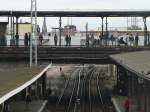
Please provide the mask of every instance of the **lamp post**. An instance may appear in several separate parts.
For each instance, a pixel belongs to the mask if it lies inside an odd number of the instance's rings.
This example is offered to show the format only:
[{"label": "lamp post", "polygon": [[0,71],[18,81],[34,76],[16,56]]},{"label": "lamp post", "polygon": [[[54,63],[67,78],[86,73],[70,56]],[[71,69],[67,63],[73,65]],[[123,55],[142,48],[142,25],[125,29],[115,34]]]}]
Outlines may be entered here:
[{"label": "lamp post", "polygon": [[141,106],[141,102],[140,98],[141,92],[141,87],[143,86],[144,82],[144,80],[142,78],[138,77],[138,98],[137,105],[138,103],[137,108],[140,112]]}]

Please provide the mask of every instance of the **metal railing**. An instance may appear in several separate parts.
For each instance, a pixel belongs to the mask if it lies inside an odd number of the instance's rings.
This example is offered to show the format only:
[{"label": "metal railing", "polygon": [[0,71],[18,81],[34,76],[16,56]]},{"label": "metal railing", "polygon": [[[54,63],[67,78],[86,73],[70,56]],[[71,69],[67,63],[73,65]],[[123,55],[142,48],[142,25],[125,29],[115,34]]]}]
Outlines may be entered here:
[{"label": "metal railing", "polygon": [[[40,40],[38,38],[37,43],[39,47],[54,47],[56,48],[57,46],[57,48],[62,47],[62,48],[67,47],[144,47],[144,44],[143,46],[140,42],[138,46],[136,46],[134,41],[132,42],[129,41],[125,42],[127,44],[122,43],[122,44],[118,42],[118,40],[113,41],[109,40],[105,41],[107,40],[101,40],[101,41],[97,39],[97,41],[95,38],[95,41],[87,43],[81,44],[77,44],[79,43],[75,44],[67,45],[64,43],[60,46],[57,44],[56,46],[54,42],[50,42],[52,41],[50,39],[46,39]],[[11,47],[9,46],[16,47],[29,47],[30,43],[29,45],[30,41],[28,41],[30,40],[26,41],[23,39],[15,40],[16,39],[12,40],[7,40],[4,42],[2,44],[0,40],[0,46]],[[33,46],[35,42],[35,41],[33,38]],[[146,46],[149,47],[150,45]]]}]

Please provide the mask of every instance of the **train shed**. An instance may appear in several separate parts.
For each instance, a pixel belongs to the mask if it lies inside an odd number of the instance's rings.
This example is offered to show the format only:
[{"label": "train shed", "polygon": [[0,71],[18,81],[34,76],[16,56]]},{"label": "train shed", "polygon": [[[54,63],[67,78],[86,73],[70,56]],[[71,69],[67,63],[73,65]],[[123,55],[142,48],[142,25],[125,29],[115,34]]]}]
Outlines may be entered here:
[{"label": "train shed", "polygon": [[16,95],[20,96],[22,100],[26,101],[25,100],[26,95],[29,94],[33,95],[32,93],[34,92],[36,96],[40,96],[36,94],[40,94],[43,98],[46,94],[46,73],[49,68],[51,68],[51,64],[49,65],[42,65],[34,67],[28,68],[30,67],[21,68],[17,68],[10,70],[6,70],[0,71],[0,110],[3,111],[4,111],[8,105],[11,100],[15,100]]},{"label": "train shed", "polygon": [[150,103],[150,63],[150,51],[140,51],[140,52],[122,53],[123,54],[111,55],[110,58],[116,63],[117,69],[117,83],[116,88],[117,92],[116,95],[120,94],[118,95],[120,96],[114,96],[112,99],[112,100],[117,111],[118,112],[124,112],[123,103],[125,96],[129,96],[130,102],[130,111],[133,112],[140,111],[144,112],[148,112],[150,111],[150,107],[148,106]]}]

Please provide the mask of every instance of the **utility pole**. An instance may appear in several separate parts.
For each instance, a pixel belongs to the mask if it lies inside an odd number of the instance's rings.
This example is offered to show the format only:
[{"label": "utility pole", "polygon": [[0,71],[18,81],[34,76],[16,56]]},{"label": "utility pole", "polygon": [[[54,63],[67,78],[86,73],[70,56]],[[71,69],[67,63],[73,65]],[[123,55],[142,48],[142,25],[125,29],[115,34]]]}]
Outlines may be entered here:
[{"label": "utility pole", "polygon": [[[31,29],[30,44],[30,67],[34,66],[33,65],[33,58],[35,62],[35,67],[37,64],[37,0],[31,0]],[[34,39],[34,43],[33,41]],[[34,46],[34,50],[33,48]]]}]

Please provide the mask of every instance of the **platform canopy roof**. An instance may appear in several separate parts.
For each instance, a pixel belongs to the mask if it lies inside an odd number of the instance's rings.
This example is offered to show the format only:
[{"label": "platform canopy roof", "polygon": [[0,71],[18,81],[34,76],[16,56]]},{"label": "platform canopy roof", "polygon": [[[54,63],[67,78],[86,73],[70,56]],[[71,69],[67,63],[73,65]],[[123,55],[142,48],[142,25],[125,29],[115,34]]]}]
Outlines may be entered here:
[{"label": "platform canopy roof", "polygon": [[113,55],[110,56],[111,60],[112,59],[117,63],[133,73],[134,73],[141,77],[145,79],[150,80],[150,51],[139,51],[137,52],[125,53]]},{"label": "platform canopy roof", "polygon": [[[127,16],[132,17],[130,16],[135,17],[146,17],[150,16],[150,11],[146,10],[147,11],[141,10],[117,10],[119,11],[115,10],[98,10],[94,11],[92,10],[88,11],[90,10],[85,11],[81,10],[83,11],[78,10],[76,11],[72,10],[74,11],[38,11],[37,16],[42,17],[129,17]],[[30,11],[0,11],[0,16],[9,16],[11,15],[21,17],[30,17]]]},{"label": "platform canopy roof", "polygon": [[1,104],[7,100],[21,91],[33,83],[43,75],[48,69],[49,67],[50,69],[51,65],[45,66],[47,65],[41,65],[43,66],[39,66],[30,68],[20,68],[8,71],[0,71],[0,104]]}]

